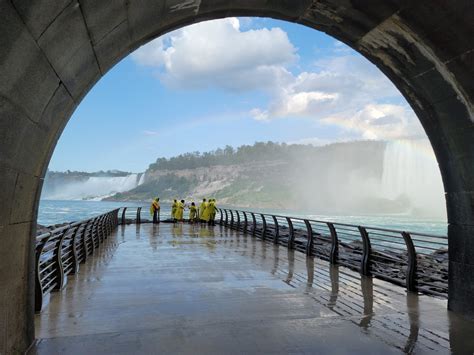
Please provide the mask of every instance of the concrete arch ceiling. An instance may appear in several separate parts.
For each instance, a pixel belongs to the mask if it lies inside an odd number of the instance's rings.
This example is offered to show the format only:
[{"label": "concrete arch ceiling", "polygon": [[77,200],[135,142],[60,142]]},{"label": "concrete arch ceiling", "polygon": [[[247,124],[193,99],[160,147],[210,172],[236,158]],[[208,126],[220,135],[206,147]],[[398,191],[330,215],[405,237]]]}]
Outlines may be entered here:
[{"label": "concrete arch ceiling", "polygon": [[395,84],[413,107],[429,136],[439,163],[445,187],[449,219],[450,265],[450,308],[474,317],[474,215],[474,40],[474,1],[467,0],[173,0],[0,0],[0,201],[0,276],[2,284],[0,298],[0,353],[25,349],[33,339],[33,235],[42,180],[54,147],[73,110],[89,90],[114,64],[139,46],[168,31],[199,21],[230,16],[266,16],[296,22],[324,32],[344,42],[361,53],[378,66]]}]

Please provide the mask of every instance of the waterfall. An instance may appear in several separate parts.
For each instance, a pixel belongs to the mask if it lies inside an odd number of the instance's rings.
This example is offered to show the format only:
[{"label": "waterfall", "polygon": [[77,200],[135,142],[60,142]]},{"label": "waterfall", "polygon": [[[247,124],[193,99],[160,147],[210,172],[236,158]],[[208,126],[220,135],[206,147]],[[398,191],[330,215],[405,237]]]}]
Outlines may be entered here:
[{"label": "waterfall", "polygon": [[138,175],[138,181],[137,186],[142,185],[145,181],[145,173],[141,173],[139,174]]},{"label": "waterfall", "polygon": [[403,140],[391,141],[387,143],[384,154],[383,167],[383,172],[381,180],[381,197],[391,200],[404,200],[407,205],[407,213],[438,217],[446,217],[446,211],[444,190],[439,168],[431,146],[427,139],[419,139],[415,140]]},{"label": "waterfall", "polygon": [[138,174],[131,174],[119,177],[105,177],[101,176],[97,177],[90,177],[81,181],[67,181],[43,192],[42,198],[54,200],[81,200],[85,199],[92,200],[100,200],[105,197],[113,195],[116,193],[128,191],[136,187],[144,182],[144,173]]}]

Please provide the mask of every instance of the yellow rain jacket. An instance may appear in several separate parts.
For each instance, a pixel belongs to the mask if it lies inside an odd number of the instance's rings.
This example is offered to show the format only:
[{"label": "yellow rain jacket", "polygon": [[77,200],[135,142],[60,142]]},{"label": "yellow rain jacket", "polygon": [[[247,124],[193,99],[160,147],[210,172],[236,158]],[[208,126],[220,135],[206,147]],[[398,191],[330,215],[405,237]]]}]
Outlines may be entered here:
[{"label": "yellow rain jacket", "polygon": [[175,219],[179,220],[179,221],[183,220],[183,217],[185,205],[181,202],[178,202],[177,207],[176,213],[175,215]]},{"label": "yellow rain jacket", "polygon": [[211,200],[210,204],[209,202],[210,210],[210,220],[214,220],[216,215],[217,207],[216,209],[216,204],[215,200]]},{"label": "yellow rain jacket", "polygon": [[159,211],[160,209],[160,205],[158,199],[154,199],[150,207],[150,215],[152,215],[153,216],[155,211]]},{"label": "yellow rain jacket", "polygon": [[199,207],[199,218],[202,219],[203,219],[204,211],[206,210],[207,206],[207,202],[202,202]]},{"label": "yellow rain jacket", "polygon": [[178,203],[175,199],[172,205],[171,212],[171,218],[175,219],[176,218],[176,214],[178,207]]},{"label": "yellow rain jacket", "polygon": [[190,221],[194,221],[196,219],[197,215],[197,207],[192,205],[189,208],[190,212],[189,210],[189,219]]},{"label": "yellow rain jacket", "polygon": [[[201,220],[208,222],[210,218],[210,204],[208,203],[204,203],[203,209],[202,208]],[[201,206],[203,205],[202,203]]]}]

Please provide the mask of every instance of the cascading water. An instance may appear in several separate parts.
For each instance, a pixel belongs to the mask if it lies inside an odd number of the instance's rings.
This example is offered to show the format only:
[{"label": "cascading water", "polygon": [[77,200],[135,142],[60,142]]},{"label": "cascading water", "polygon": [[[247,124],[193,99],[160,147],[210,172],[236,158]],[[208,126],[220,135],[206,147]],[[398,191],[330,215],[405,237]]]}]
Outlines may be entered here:
[{"label": "cascading water", "polygon": [[438,165],[430,144],[428,140],[424,139],[418,139],[416,140],[399,140],[387,142],[384,155],[383,170],[381,182],[381,197],[391,200],[403,200],[407,204],[406,212],[411,214],[446,218],[446,210],[443,185]]},{"label": "cascading water", "polygon": [[138,177],[138,181],[137,186],[140,185],[142,185],[145,181],[145,173],[139,173],[137,179]]},{"label": "cascading water", "polygon": [[131,190],[144,182],[144,173],[132,174],[120,177],[90,177],[83,181],[79,181],[62,184],[60,187],[51,191],[45,191],[42,197],[43,199],[58,200],[81,200],[85,199],[94,200],[100,200],[105,197],[110,196],[116,193]]}]

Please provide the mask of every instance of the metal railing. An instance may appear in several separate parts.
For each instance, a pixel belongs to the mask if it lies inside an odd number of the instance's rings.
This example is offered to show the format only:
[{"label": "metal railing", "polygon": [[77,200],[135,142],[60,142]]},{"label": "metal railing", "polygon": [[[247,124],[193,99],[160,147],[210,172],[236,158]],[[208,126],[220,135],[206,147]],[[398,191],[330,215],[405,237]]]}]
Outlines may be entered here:
[{"label": "metal railing", "polygon": [[[363,275],[371,275],[405,287],[409,290],[446,297],[448,289],[448,249],[447,236],[440,236],[375,227],[364,226],[247,211],[231,209],[218,208],[217,222],[222,225],[280,245],[303,252],[310,256],[316,256],[335,264],[339,264],[358,271]],[[145,207],[122,207],[119,212],[119,224],[148,223],[152,221],[142,217],[143,212],[148,213]]]},{"label": "metal railing", "polygon": [[[128,224],[152,223],[152,217],[150,217],[147,207],[137,206],[134,207],[121,207],[118,213],[119,219],[118,223],[123,225]],[[158,222],[160,219],[160,212],[158,210],[156,218]],[[141,217],[145,212],[145,218]]]},{"label": "metal railing", "polygon": [[59,291],[63,289],[67,282],[67,276],[78,272],[80,263],[84,263],[107,238],[118,225],[118,209],[106,213],[90,219],[65,225],[37,236],[36,243],[35,284],[35,311],[40,313],[47,300],[52,291]]},{"label": "metal railing", "polygon": [[222,225],[280,245],[303,252],[310,256],[316,256],[333,264],[339,264],[358,271],[363,275],[373,275],[379,278],[405,287],[410,291],[416,291],[439,296],[446,297],[448,289],[448,270],[447,237],[420,233],[308,219],[230,209],[219,209],[218,222]]}]

